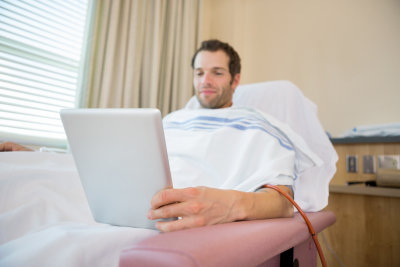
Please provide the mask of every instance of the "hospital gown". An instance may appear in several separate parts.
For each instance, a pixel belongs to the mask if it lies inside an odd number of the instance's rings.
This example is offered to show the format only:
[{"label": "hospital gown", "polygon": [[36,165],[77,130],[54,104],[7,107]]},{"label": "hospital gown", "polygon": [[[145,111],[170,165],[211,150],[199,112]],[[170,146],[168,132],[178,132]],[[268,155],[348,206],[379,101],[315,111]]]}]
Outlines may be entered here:
[{"label": "hospital gown", "polygon": [[249,192],[256,190],[265,184],[280,185],[293,185],[293,181],[305,170],[313,166],[321,164],[321,160],[309,149],[303,140],[286,125],[278,121],[272,117],[255,109],[231,107],[222,109],[183,109],[172,113],[166,116],[163,121],[170,166],[174,187],[179,188],[194,186],[205,186],[223,189],[234,189]]}]

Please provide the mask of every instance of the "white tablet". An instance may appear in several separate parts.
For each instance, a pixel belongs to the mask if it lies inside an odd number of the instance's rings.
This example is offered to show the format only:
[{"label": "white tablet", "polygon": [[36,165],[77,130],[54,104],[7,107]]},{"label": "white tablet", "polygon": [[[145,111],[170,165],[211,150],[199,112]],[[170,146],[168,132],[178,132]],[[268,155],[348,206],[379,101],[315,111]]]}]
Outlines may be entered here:
[{"label": "white tablet", "polygon": [[95,220],[99,222],[114,225],[155,229],[155,221],[148,220],[146,216],[151,206],[150,201],[155,193],[167,187],[172,187],[172,184],[160,111],[156,109],[67,109],[60,112],[61,117],[68,140],[88,202]]}]

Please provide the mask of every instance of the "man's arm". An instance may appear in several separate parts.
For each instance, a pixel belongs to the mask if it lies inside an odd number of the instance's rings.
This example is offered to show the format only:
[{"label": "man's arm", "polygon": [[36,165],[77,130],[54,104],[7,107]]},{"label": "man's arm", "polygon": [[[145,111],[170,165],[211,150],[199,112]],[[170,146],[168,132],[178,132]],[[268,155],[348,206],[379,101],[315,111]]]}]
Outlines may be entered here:
[{"label": "man's arm", "polygon": [[[155,219],[179,217],[179,220],[164,222],[157,222],[156,227],[161,231],[166,232],[208,225],[231,222],[241,220],[250,220],[293,216],[293,208],[290,202],[279,193],[272,189],[264,188],[256,192],[245,192],[234,190],[224,190],[205,187],[194,187],[196,188],[172,189],[166,189],[161,191],[154,196],[151,203],[152,207],[148,214],[148,218],[153,220]],[[291,190],[285,186],[278,186],[290,195],[292,195]]]},{"label": "man's arm", "polygon": [[21,145],[10,142],[3,142],[5,143],[0,143],[0,152],[13,151],[33,151],[33,150],[28,148]]}]

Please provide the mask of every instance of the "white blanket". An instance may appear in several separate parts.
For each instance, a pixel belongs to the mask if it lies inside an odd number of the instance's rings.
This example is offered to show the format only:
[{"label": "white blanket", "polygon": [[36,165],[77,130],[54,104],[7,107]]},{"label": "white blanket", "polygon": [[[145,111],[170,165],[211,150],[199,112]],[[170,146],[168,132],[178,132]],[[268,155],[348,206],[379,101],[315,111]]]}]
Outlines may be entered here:
[{"label": "white blanket", "polygon": [[[120,250],[159,233],[153,230],[117,227],[96,223],[92,218],[71,154],[36,153],[32,152],[0,152],[0,266],[118,266]],[[310,151],[301,139],[287,127],[268,116],[248,109],[232,108],[217,111],[203,110],[173,114],[165,120],[165,131],[174,185],[177,187],[203,185],[221,188],[230,188],[245,191],[252,191],[263,184],[292,184],[294,179],[307,168],[320,163],[319,159]],[[183,148],[187,152],[195,152],[192,157],[179,150]],[[184,131],[197,128],[202,131],[191,131],[189,136]],[[201,159],[207,158],[209,163]]]},{"label": "white blanket", "polygon": [[118,266],[120,250],[148,237],[158,234],[155,230],[115,227],[95,222],[92,217],[71,156],[66,154],[40,153],[27,152],[0,153],[0,266]]},{"label": "white blanket", "polygon": [[283,185],[293,185],[293,180],[310,167],[321,164],[321,160],[307,147],[303,140],[286,125],[277,121],[273,117],[250,108],[232,108],[221,109],[186,109],[175,112],[164,118],[164,127],[169,158],[174,187],[206,186],[224,189],[234,189],[244,191],[254,191],[264,184]]}]

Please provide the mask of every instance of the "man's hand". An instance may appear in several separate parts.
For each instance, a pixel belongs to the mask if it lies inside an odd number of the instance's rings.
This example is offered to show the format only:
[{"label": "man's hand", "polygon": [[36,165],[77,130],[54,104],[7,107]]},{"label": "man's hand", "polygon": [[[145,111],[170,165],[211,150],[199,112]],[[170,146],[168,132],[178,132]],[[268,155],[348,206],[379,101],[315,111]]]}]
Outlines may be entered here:
[{"label": "man's hand", "polygon": [[[245,192],[234,190],[224,190],[205,187],[194,187],[196,188],[173,189],[166,189],[161,191],[154,196],[151,202],[152,207],[148,214],[148,219],[154,220],[156,219],[181,218],[175,221],[157,222],[156,227],[161,231],[166,232],[215,224],[231,222],[241,220],[250,220],[293,216],[293,208],[291,203],[284,197],[274,190],[265,188],[258,192]],[[290,189],[285,186],[278,186],[280,187],[291,195]]]},{"label": "man's hand", "polygon": [[148,214],[148,218],[152,220],[157,219],[179,217],[179,220],[164,222],[157,222],[156,227],[161,231],[166,232],[214,224],[229,222],[244,219],[244,215],[241,211],[240,202],[241,192],[232,190],[223,190],[204,187],[194,187],[196,188],[173,189],[166,189],[161,191],[154,196],[151,203],[152,208]]},{"label": "man's hand", "polygon": [[0,143],[0,152],[11,151],[32,151],[32,150],[26,147],[22,146],[21,145],[10,142],[3,142],[5,143]]}]

